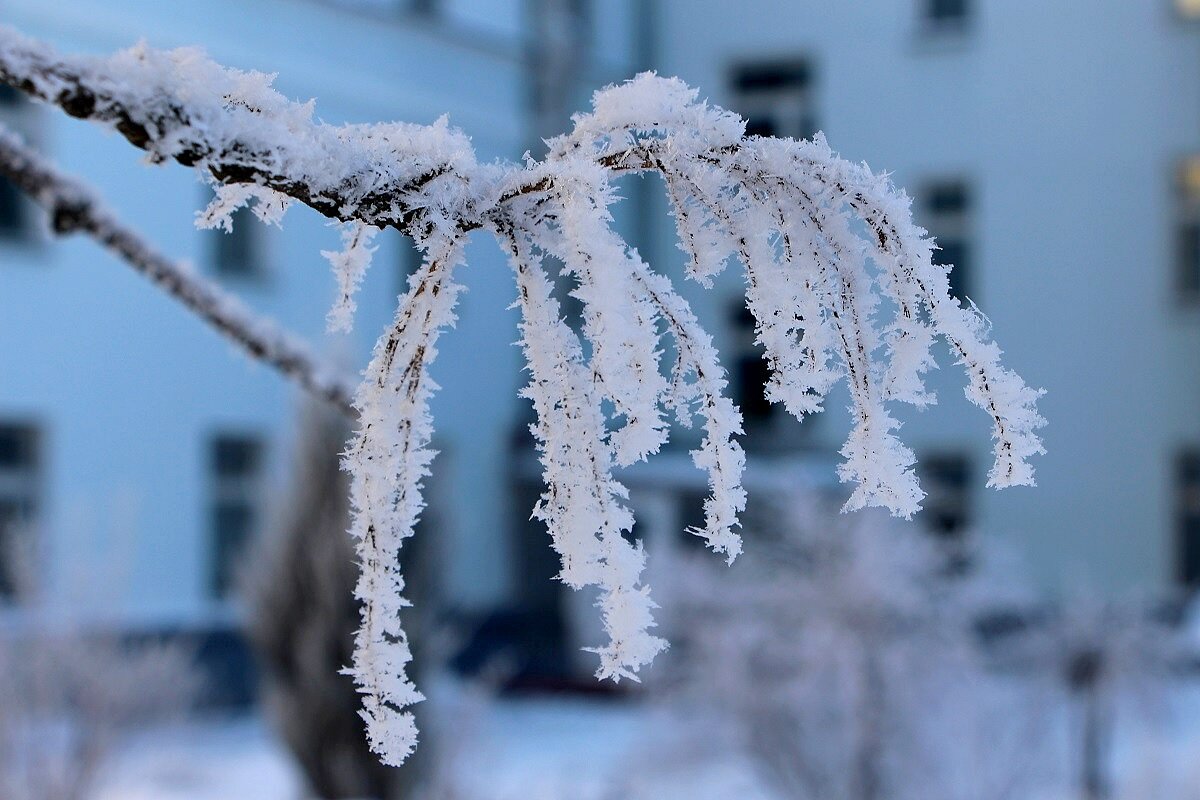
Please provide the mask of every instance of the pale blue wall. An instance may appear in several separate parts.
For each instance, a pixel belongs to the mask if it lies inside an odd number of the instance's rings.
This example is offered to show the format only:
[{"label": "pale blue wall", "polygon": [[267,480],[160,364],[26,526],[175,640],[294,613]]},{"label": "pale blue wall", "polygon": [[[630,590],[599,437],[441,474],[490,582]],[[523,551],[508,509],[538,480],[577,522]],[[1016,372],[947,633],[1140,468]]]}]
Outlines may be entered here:
[{"label": "pale blue wall", "polygon": [[[929,38],[916,26],[916,2],[826,3],[822,2],[665,0],[658,68],[681,76],[718,103],[729,103],[727,69],[735,60],[790,56],[810,57],[815,65],[818,118],[832,146],[848,158],[894,173],[897,184],[915,187],[929,177],[962,174],[976,187],[976,299],[992,321],[1009,366],[1049,392],[1042,402],[1048,455],[1037,459],[1039,488],[994,492],[977,486],[974,497],[985,529],[1017,540],[1043,583],[1051,586],[1077,571],[1112,589],[1169,582],[1174,531],[1171,460],[1180,444],[1200,442],[1200,311],[1180,309],[1172,297],[1174,168],[1180,156],[1200,150],[1200,28],[1177,19],[1170,0],[978,0],[979,15],[963,37]],[[939,380],[941,405],[922,414],[906,413],[902,437],[917,448],[967,446],[985,468],[989,451],[987,418],[962,398],[958,376],[950,366]],[[846,430],[841,397],[829,404],[837,418],[820,421],[823,436],[833,442]]]},{"label": "pale blue wall", "polygon": [[[207,435],[219,428],[244,428],[268,435],[277,479],[285,465],[295,394],[270,371],[249,363],[213,333],[88,241],[71,239],[0,251],[0,417],[32,416],[46,429],[45,529],[59,589],[71,592],[85,574],[119,577],[99,592],[126,615],[152,622],[199,621],[223,616],[207,596]],[[144,37],[154,46],[201,45],[225,65],[279,72],[278,88],[298,98],[318,97],[318,114],[327,121],[433,120],[444,113],[471,134],[482,159],[519,156],[524,146],[522,74],[511,26],[481,36],[444,36],[426,27],[300,0],[218,1],[187,4],[137,1],[9,0],[0,4],[0,19],[71,52],[109,52]],[[505,446],[516,408],[520,374],[508,268],[494,246],[481,240],[461,277],[468,287],[457,328],[444,337],[435,377],[445,388],[435,401],[441,456],[435,466],[442,496],[461,497],[440,512],[437,542],[451,568],[445,594],[454,602],[474,607],[494,602],[507,590]],[[191,173],[181,167],[149,168],[126,142],[56,112],[36,111],[37,144],[48,155],[101,188],[110,204],[171,256],[204,263],[203,237],[191,224],[204,192]],[[314,213],[294,207],[281,230],[269,230],[269,279],[242,292],[248,303],[318,340],[334,285],[320,250],[336,247],[339,234]],[[387,233],[363,292],[350,359],[363,365],[374,337],[390,319],[399,281],[400,237]],[[344,343],[324,345],[344,353]]]}]

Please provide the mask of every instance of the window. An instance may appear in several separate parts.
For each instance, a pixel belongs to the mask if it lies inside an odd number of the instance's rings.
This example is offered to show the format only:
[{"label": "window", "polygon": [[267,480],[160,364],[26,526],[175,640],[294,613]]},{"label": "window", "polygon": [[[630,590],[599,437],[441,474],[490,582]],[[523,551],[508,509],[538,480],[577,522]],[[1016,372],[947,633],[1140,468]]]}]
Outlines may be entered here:
[{"label": "window", "polygon": [[918,458],[919,479],[927,495],[923,502],[919,519],[932,534],[947,539],[957,539],[971,525],[970,489],[972,479],[970,459],[962,453],[929,453]]},{"label": "window", "polygon": [[[33,231],[31,207],[20,190],[6,178],[0,176],[0,240],[13,241],[24,241],[31,238]],[[21,117],[25,114],[28,103],[20,92],[5,84],[0,83],[0,122],[19,130],[21,129]]]},{"label": "window", "polygon": [[927,185],[922,193],[918,212],[922,225],[935,237],[938,248],[933,255],[934,264],[954,265],[949,277],[951,293],[961,301],[973,296],[977,289],[973,280],[973,249],[971,245],[971,192],[966,182],[959,180],[937,181]]},{"label": "window", "polygon": [[1176,571],[1179,582],[1188,588],[1200,588],[1200,448],[1188,448],[1177,457],[1175,468],[1177,531]]},{"label": "window", "polygon": [[927,27],[936,31],[949,30],[961,30],[970,22],[972,0],[919,0],[922,20]]},{"label": "window", "polygon": [[254,216],[250,208],[242,206],[231,215],[232,233],[218,229],[207,232],[210,244],[213,269],[220,277],[260,279],[265,273],[263,226]]},{"label": "window", "polygon": [[400,256],[398,294],[405,295],[409,289],[409,278],[418,273],[423,263],[423,255],[412,239],[406,236],[400,238]]},{"label": "window", "polygon": [[770,366],[755,343],[755,319],[746,305],[740,301],[732,307],[732,315],[737,341],[737,355],[733,363],[733,400],[739,406],[748,427],[765,424],[773,418],[777,407],[766,398],[766,385],[770,378]]},{"label": "window", "polygon": [[1178,223],[1176,235],[1176,290],[1181,300],[1187,303],[1200,303],[1200,154],[1186,159],[1178,170],[1177,181]]},{"label": "window", "polygon": [[212,439],[209,456],[212,491],[210,514],[211,537],[210,592],[214,598],[224,598],[228,596],[235,580],[241,555],[255,533],[259,519],[259,501],[262,489],[264,448],[260,439],[250,435],[222,433]]},{"label": "window", "polygon": [[5,83],[0,83],[0,108],[12,108],[21,106],[25,102],[22,93],[18,90]]},{"label": "window", "polygon": [[31,221],[27,202],[19,189],[5,177],[0,176],[0,239],[11,241],[20,241],[28,239],[32,232]]},{"label": "window", "polygon": [[751,135],[801,138],[809,138],[818,131],[813,94],[812,70],[806,60],[793,60],[747,64],[734,68],[732,76],[732,85],[736,107],[747,120],[747,134]]},{"label": "window", "polygon": [[38,491],[40,466],[38,429],[33,425],[0,421],[0,597],[12,597],[16,587],[12,561],[16,544],[13,538],[22,528],[33,523],[38,512]]}]

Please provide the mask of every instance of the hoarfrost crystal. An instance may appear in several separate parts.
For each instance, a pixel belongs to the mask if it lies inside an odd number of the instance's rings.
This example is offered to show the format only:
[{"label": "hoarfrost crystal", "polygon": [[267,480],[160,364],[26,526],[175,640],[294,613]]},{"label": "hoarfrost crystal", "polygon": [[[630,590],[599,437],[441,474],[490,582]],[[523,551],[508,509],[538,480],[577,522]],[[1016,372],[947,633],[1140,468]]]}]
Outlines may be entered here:
[{"label": "hoarfrost crystal", "polygon": [[[277,223],[289,203],[299,202],[342,224],[343,247],[327,252],[339,285],[328,323],[337,330],[351,326],[355,293],[370,262],[372,234],[389,226],[413,238],[425,257],[378,345],[353,402],[359,425],[344,459],[351,476],[363,619],[350,672],[360,686],[370,742],[388,763],[400,763],[416,744],[416,729],[406,708],[422,697],[404,674],[411,655],[398,613],[405,604],[398,554],[424,507],[421,485],[433,458],[429,401],[436,388],[428,373],[441,332],[454,323],[459,286],[453,280],[470,233],[490,232],[511,259],[530,381],[523,392],[538,413],[533,427],[547,486],[533,513],[549,527],[567,585],[596,587],[608,641],[596,644],[600,676],[632,679],[667,643],[652,634],[654,604],[641,577],[647,555],[625,538],[634,522],[614,468],[645,459],[664,446],[671,423],[703,423],[704,439],[692,457],[710,481],[703,528],[692,530],[730,561],[741,551],[737,519],[745,504],[741,424],[713,343],[675,287],[628,246],[613,225],[614,180],[621,175],[657,172],[664,183],[690,278],[706,286],[733,260],[741,262],[756,333],[771,369],[768,396],[798,418],[820,412],[828,391],[843,378],[849,384],[853,418],[838,474],[854,487],[846,509],[881,505],[904,517],[915,513],[923,496],[890,408],[898,401],[924,408],[935,400],[922,384],[936,336],[944,338],[969,377],[966,395],[992,419],[995,454],[989,486],[1033,484],[1028,458],[1042,451],[1035,391],[1002,364],[981,313],[949,296],[948,268],[932,263],[932,241],[912,222],[908,200],[886,177],[837,157],[820,135],[807,142],[748,136],[741,118],[705,103],[681,81],[647,74],[595,94],[592,113],[575,116],[573,131],[550,141],[547,157],[515,164],[478,164],[467,137],[446,123],[331,126],[314,119],[314,104],[290,102],[271,87],[272,76],[224,69],[193,48],[164,52],[141,45],[109,58],[65,57],[6,28],[0,28],[0,79],[73,114],[115,129],[157,163],[173,160],[195,168],[218,189],[216,199],[197,219],[202,226],[228,228],[232,211],[248,204],[262,220]],[[552,291],[551,263],[560,264],[584,310],[580,334],[565,324]],[[254,326],[225,324],[219,308],[207,317],[233,336]],[[289,373],[305,378],[312,370],[292,359]],[[669,341],[674,360],[662,364]]]}]

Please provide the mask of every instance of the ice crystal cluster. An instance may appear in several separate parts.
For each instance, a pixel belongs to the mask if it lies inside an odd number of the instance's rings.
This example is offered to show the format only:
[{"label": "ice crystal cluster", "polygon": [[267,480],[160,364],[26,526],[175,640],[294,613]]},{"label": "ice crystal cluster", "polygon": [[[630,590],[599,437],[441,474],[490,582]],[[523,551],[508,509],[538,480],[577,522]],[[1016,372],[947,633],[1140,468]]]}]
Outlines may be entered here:
[{"label": "ice crystal cluster", "polygon": [[[773,371],[767,395],[799,418],[820,411],[824,397],[839,379],[848,382],[854,416],[839,474],[854,487],[847,509],[876,504],[908,517],[923,497],[889,406],[897,401],[924,407],[934,400],[922,384],[936,336],[944,337],[969,377],[967,396],[992,419],[995,454],[989,485],[1032,484],[1028,457],[1041,451],[1036,392],[1002,364],[982,314],[950,297],[946,268],[932,263],[933,242],[911,220],[909,201],[886,177],[837,157],[820,135],[810,142],[748,136],[740,117],[706,103],[680,80],[646,74],[596,93],[591,112],[575,117],[573,131],[550,141],[546,158],[511,164],[479,164],[467,137],[443,120],[429,127],[399,123],[333,126],[315,119],[313,103],[292,103],[271,88],[271,76],[222,68],[194,49],[157,51],[141,45],[107,58],[61,57],[45,45],[0,28],[0,79],[69,113],[115,129],[156,163],[173,160],[198,170],[218,192],[199,224],[228,227],[231,211],[248,204],[263,221],[278,223],[289,204],[299,202],[343,224],[344,250],[328,253],[340,287],[328,323],[339,330],[351,326],[355,291],[370,263],[372,233],[390,226],[412,237],[425,257],[375,350],[354,400],[359,425],[344,458],[351,480],[362,617],[353,664],[371,744],[390,763],[401,762],[417,741],[409,706],[421,697],[404,673],[411,654],[398,615],[405,603],[397,553],[423,510],[422,483],[432,460],[429,400],[436,387],[428,373],[441,333],[454,322],[465,240],[477,230],[492,234],[510,257],[530,379],[523,393],[537,410],[535,433],[547,488],[533,512],[547,524],[567,585],[597,587],[608,642],[598,643],[599,677],[633,678],[666,644],[651,633],[653,603],[641,576],[646,554],[625,538],[634,521],[614,469],[649,457],[662,447],[673,424],[702,424],[705,435],[693,458],[710,480],[703,528],[692,531],[730,561],[739,553],[738,516],[745,504],[740,417],[712,342],[674,286],[625,242],[612,223],[615,178],[654,171],[663,177],[690,278],[708,286],[720,271],[740,262],[759,343]],[[557,270],[572,280],[584,314],[580,332],[567,325],[551,289]]]}]

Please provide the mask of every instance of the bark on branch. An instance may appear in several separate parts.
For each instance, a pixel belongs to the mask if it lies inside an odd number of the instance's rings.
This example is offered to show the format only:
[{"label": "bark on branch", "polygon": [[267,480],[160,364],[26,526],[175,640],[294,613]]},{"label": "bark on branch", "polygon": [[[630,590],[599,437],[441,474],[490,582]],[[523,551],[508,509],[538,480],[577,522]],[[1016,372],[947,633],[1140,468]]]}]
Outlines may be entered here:
[{"label": "bark on branch", "polygon": [[[173,160],[185,166],[203,169],[217,184],[252,184],[268,188],[335,220],[395,228],[415,238],[424,238],[433,223],[424,190],[433,182],[445,179],[458,182],[457,207],[447,216],[462,234],[474,231],[505,214],[505,207],[518,198],[550,192],[556,187],[554,175],[535,169],[501,183],[489,168],[435,159],[422,161],[421,154],[394,148],[390,153],[364,152],[362,138],[344,135],[343,129],[311,121],[300,136],[279,136],[264,123],[272,114],[228,93],[198,100],[193,88],[160,76],[152,91],[134,98],[128,87],[137,68],[118,71],[103,60],[74,56],[60,56],[49,46],[0,26],[0,80],[32,97],[59,107],[70,116],[110,127],[136,147],[146,151],[153,162]],[[654,170],[656,163],[640,146],[612,151],[596,159],[599,166],[614,172]],[[325,152],[323,178],[315,182],[312,170],[296,169],[297,164],[311,164],[311,151]],[[221,135],[214,135],[213,111],[223,118]],[[142,68],[153,75],[154,69],[149,63]],[[292,112],[306,107],[291,103]],[[143,56],[161,55],[147,50]],[[280,170],[263,165],[282,165]]]}]

